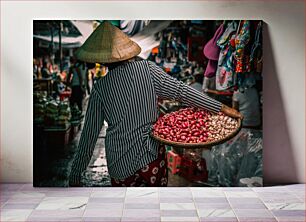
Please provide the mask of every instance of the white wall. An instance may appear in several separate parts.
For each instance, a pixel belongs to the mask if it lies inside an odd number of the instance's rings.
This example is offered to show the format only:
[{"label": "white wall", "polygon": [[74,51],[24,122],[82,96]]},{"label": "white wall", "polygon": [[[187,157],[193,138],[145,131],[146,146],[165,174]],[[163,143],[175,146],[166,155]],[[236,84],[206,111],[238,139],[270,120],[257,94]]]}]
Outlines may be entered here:
[{"label": "white wall", "polygon": [[264,38],[264,113],[264,179],[267,184],[276,183],[305,182],[305,66],[305,7],[303,1],[248,1],[244,2],[224,1],[193,1],[185,2],[181,1],[173,2],[158,1],[152,2],[112,2],[97,1],[93,3],[82,1],[59,1],[53,2],[49,1],[42,3],[37,1],[27,2],[23,1],[17,2],[1,1],[1,182],[32,182],[32,89],[32,19],[128,19],[263,19],[266,23]]}]

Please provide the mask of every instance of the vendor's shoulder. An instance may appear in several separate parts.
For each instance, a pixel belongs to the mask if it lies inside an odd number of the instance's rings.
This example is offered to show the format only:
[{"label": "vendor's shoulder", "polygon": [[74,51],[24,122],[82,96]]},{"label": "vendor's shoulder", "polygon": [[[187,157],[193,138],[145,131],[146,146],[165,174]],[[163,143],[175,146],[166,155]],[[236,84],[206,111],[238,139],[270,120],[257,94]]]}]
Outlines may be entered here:
[{"label": "vendor's shoulder", "polygon": [[157,64],[152,61],[147,60],[147,64],[148,62],[149,66],[153,66],[153,67],[158,65],[155,65]]},{"label": "vendor's shoulder", "polygon": [[129,63],[131,64],[148,64],[148,60],[144,59],[136,59],[132,62]]},{"label": "vendor's shoulder", "polygon": [[144,69],[146,67],[150,67],[149,62],[149,61],[145,59],[140,59],[142,60],[136,59],[138,60],[131,61],[125,64],[126,68]]},{"label": "vendor's shoulder", "polygon": [[156,63],[152,61],[148,61],[148,65],[150,70],[153,71],[161,71],[161,67],[156,64]]}]

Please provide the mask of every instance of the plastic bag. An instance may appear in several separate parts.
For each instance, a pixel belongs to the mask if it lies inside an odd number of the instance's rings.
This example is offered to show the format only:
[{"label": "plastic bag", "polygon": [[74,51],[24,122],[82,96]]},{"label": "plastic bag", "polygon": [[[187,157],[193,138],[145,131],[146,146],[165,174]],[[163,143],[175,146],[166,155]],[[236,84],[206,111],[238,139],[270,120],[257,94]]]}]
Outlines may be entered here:
[{"label": "plastic bag", "polygon": [[262,170],[263,166],[262,157],[262,131],[260,130],[249,129],[243,128],[236,137],[220,145],[213,147],[211,151],[211,163],[209,167],[209,175],[208,182],[213,185],[226,186],[242,186],[239,179],[245,178],[258,177],[262,177]]}]

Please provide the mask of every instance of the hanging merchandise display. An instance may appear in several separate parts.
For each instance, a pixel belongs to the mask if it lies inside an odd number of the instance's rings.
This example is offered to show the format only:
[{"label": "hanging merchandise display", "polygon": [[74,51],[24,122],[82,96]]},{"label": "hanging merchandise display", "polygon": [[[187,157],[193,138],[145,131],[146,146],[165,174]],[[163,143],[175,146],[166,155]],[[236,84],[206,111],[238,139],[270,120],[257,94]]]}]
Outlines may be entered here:
[{"label": "hanging merchandise display", "polygon": [[236,87],[239,91],[244,91],[244,90],[253,86],[257,83],[256,82],[254,74],[251,70],[250,57],[250,40],[251,36],[250,31],[251,25],[250,21],[241,21],[241,29],[235,39],[235,46],[236,50],[234,58],[235,58],[236,66],[236,73],[235,77]]},{"label": "hanging merchandise display", "polygon": [[249,56],[245,53],[247,44],[249,43],[250,39],[250,21],[241,21],[240,26],[241,26],[241,30],[238,30],[239,32],[235,38],[234,41],[234,46],[236,50],[234,56],[234,57],[236,60],[236,73],[241,73],[250,72]]},{"label": "hanging merchandise display", "polygon": [[218,60],[220,52],[220,48],[217,44],[218,39],[220,38],[224,31],[224,26],[222,23],[216,31],[212,39],[208,41],[208,42],[204,47],[203,52],[204,56],[208,58],[209,59],[204,74],[202,89],[205,91],[208,89],[215,90],[216,88],[215,84],[216,80],[215,78],[218,64]]},{"label": "hanging merchandise display", "polygon": [[214,90],[216,89],[216,78],[215,78],[218,62],[219,61],[209,60],[208,59],[208,63],[205,71],[204,76],[202,87],[203,90],[209,89]]},{"label": "hanging merchandise display", "polygon": [[[220,91],[231,90],[236,90],[243,91],[255,85],[257,80],[261,80],[262,60],[262,22],[245,20],[241,21],[233,21],[228,24],[222,36],[218,39],[217,44],[221,50],[219,55],[218,66],[216,73],[216,89]],[[211,68],[211,65],[207,67],[208,72]]]},{"label": "hanging merchandise display", "polygon": [[238,26],[236,21],[231,21],[233,22],[229,23],[225,31],[218,41],[217,42],[217,43],[221,50],[220,53],[218,63],[218,68],[216,74],[216,89],[219,90],[226,90],[232,88],[234,85],[234,77],[235,67],[233,59],[234,53],[234,49],[235,51],[234,45],[231,44],[233,39],[235,38],[235,34]]},{"label": "hanging merchandise display", "polygon": [[217,67],[218,65],[218,61],[216,60],[208,60],[208,63],[205,71],[204,76],[210,78],[215,76],[216,74]]},{"label": "hanging merchandise display", "polygon": [[221,24],[215,33],[214,37],[206,44],[203,50],[204,55],[209,59],[208,62],[204,75],[205,77],[210,78],[215,76],[218,64],[218,60],[220,52],[220,49],[217,44],[217,41],[223,33],[224,31],[224,26],[225,25]]},{"label": "hanging merchandise display", "polygon": [[257,74],[257,79],[262,72],[262,52],[262,21],[259,21],[257,25],[256,30],[254,42],[252,46],[250,57],[250,61],[252,70]]},{"label": "hanging merchandise display", "polygon": [[217,60],[219,59],[220,49],[217,44],[218,39],[220,38],[224,31],[224,26],[222,23],[216,31],[212,39],[208,41],[208,42],[204,47],[203,52],[206,57],[210,60],[218,61]]}]

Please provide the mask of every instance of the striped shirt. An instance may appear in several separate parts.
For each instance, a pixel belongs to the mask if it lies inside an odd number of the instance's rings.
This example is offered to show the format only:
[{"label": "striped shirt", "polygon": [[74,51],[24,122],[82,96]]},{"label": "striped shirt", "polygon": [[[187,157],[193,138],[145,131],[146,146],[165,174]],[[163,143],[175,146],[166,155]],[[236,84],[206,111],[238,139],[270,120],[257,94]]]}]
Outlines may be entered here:
[{"label": "striped shirt", "polygon": [[177,80],[166,73],[152,62],[144,60],[143,61],[131,62],[113,69],[103,78],[98,81],[94,86],[90,97],[86,113],[84,127],[80,139],[77,152],[73,164],[70,179],[72,181],[78,181],[82,172],[86,169],[89,163],[99,134],[103,124],[104,120],[108,123],[108,128],[106,134],[105,145],[108,170],[111,177],[118,179],[124,179],[132,175],[138,170],[156,159],[158,155],[158,147],[159,143],[150,136],[152,125],[157,121],[158,115],[157,97],[180,101],[191,106],[206,109],[210,111],[217,112],[221,110],[221,103],[188,86],[182,82]]}]

